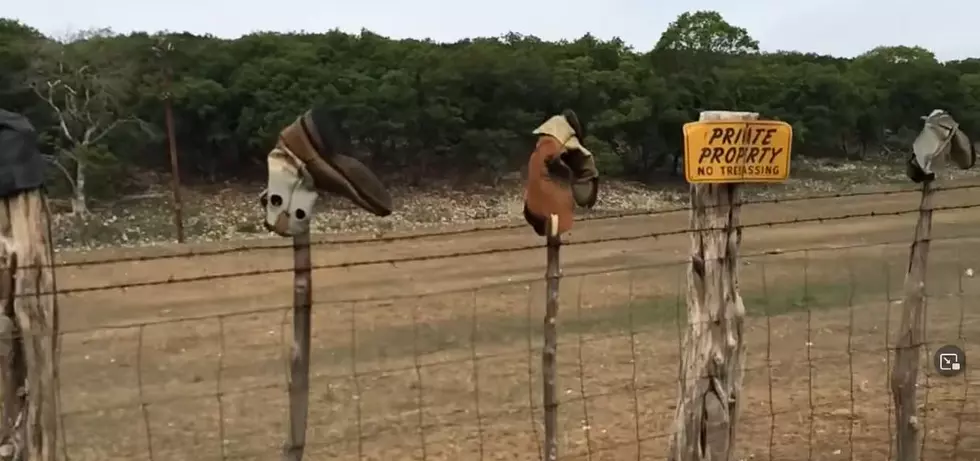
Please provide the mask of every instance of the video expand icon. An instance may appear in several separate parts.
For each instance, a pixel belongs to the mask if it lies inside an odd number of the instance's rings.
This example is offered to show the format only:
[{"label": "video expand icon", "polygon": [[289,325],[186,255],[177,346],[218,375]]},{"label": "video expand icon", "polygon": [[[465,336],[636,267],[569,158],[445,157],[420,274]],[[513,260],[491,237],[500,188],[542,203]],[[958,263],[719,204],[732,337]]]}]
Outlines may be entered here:
[{"label": "video expand icon", "polygon": [[964,370],[966,365],[965,354],[963,350],[954,345],[947,345],[936,350],[934,357],[934,364],[938,373],[943,376],[949,377],[956,376]]},{"label": "video expand icon", "polygon": [[949,353],[945,354],[940,354],[940,369],[944,371],[958,371],[962,368],[957,355],[958,354]]}]

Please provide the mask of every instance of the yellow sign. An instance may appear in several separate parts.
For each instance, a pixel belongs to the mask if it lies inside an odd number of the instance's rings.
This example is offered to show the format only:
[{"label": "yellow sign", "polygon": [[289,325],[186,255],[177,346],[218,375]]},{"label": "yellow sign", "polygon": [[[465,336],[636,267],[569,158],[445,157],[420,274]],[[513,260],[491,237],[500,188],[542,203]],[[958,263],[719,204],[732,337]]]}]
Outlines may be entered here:
[{"label": "yellow sign", "polygon": [[690,183],[732,183],[739,182],[752,183],[785,181],[789,174],[792,137],[792,128],[788,123],[780,121],[701,121],[686,123],[683,128],[684,136],[684,163],[686,180]]}]

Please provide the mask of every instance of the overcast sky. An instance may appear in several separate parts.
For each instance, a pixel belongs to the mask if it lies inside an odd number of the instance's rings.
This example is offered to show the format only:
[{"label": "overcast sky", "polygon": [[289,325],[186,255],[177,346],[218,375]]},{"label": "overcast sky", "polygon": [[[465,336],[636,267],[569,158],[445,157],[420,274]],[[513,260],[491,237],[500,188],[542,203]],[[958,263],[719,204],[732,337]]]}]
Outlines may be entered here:
[{"label": "overcast sky", "polygon": [[[980,28],[975,24],[980,15],[980,2],[965,0],[926,2],[919,0],[739,0],[688,0],[669,2],[653,0],[487,0],[482,2],[459,0],[69,0],[1,0],[0,15],[18,19],[48,35],[63,36],[68,32],[95,27],[109,27],[118,32],[171,30],[231,38],[259,30],[320,32],[335,28],[354,33],[363,28],[394,38],[432,38],[439,41],[452,41],[464,37],[500,35],[512,31],[547,39],[576,38],[587,32],[604,39],[618,36],[638,50],[646,51],[654,45],[669,22],[684,11],[704,9],[719,11],[729,22],[747,29],[766,51],[793,50],[850,57],[880,45],[919,45],[934,51],[940,60],[980,57]],[[934,6],[936,14],[929,15],[923,6]]]}]

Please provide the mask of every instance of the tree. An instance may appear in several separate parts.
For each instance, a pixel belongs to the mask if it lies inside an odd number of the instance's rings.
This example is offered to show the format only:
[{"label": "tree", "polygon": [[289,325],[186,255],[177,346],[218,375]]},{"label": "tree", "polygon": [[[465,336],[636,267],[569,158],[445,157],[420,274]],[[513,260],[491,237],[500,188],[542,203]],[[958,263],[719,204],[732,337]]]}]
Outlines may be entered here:
[{"label": "tree", "polygon": [[[664,33],[654,51],[640,54],[618,39],[602,40],[590,35],[557,43],[514,33],[441,44],[426,40],[394,40],[372,33],[256,33],[232,40],[182,33],[116,35],[92,30],[64,43],[49,40],[23,24],[0,21],[0,91],[6,88],[20,97],[2,97],[3,104],[23,110],[48,137],[45,145],[71,172],[75,208],[83,213],[85,196],[98,197],[100,184],[119,184],[129,169],[170,173],[163,136],[147,136],[147,127],[164,125],[161,103],[163,68],[174,70],[170,89],[183,179],[212,181],[262,177],[266,155],[282,126],[313,104],[328,104],[339,113],[356,155],[370,156],[370,165],[393,181],[423,186],[438,178],[498,180],[525,165],[532,127],[562,108],[573,107],[590,128],[588,141],[607,176],[620,175],[652,181],[681,172],[682,126],[704,109],[727,108],[754,112],[793,123],[795,156],[830,156],[882,162],[873,152],[908,148],[907,134],[919,131],[919,116],[936,108],[949,108],[967,131],[980,129],[980,60],[939,63],[930,51],[919,47],[879,47],[855,59],[794,52],[761,53],[747,31],[727,23],[717,12],[698,11],[681,14]],[[152,47],[160,39],[175,44],[164,65]],[[39,99],[24,82],[30,81]]]},{"label": "tree", "polygon": [[697,11],[681,13],[676,20],[669,24],[656,45],[654,50],[677,50],[734,54],[754,52],[759,52],[758,42],[750,37],[746,29],[731,25],[717,11]]},{"label": "tree", "polygon": [[0,99],[3,103],[3,108],[10,111],[27,113],[31,112],[32,100],[30,90],[24,83],[30,65],[31,51],[44,37],[37,30],[15,20],[0,18]]},{"label": "tree", "polygon": [[135,79],[131,67],[127,65],[125,56],[120,56],[113,47],[112,34],[110,30],[93,30],[79,33],[69,38],[65,43],[49,40],[39,43],[36,57],[32,64],[31,88],[50,110],[55,121],[57,161],[60,165],[70,161],[73,171],[68,177],[72,190],[72,214],[88,214],[87,188],[90,171],[93,167],[106,166],[113,163],[112,153],[105,145],[108,136],[128,123],[142,125],[141,120],[128,112],[127,105]]},{"label": "tree", "polygon": [[927,62],[938,63],[934,53],[919,46],[879,46],[861,55],[858,59],[867,59],[878,60],[893,64],[899,64],[917,62]]}]

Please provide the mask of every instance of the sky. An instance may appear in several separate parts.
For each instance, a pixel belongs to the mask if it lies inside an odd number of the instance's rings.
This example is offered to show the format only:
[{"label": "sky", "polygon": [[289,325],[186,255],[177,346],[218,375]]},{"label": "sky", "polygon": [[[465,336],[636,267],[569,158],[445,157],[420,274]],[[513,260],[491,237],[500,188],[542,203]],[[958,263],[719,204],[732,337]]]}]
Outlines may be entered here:
[{"label": "sky", "polygon": [[[15,18],[51,36],[62,37],[74,31],[107,27],[119,32],[168,30],[233,38],[255,31],[294,31],[321,32],[336,28],[354,34],[363,28],[391,38],[431,38],[437,41],[454,41],[464,37],[493,36],[516,32],[549,40],[574,39],[588,33],[605,40],[617,36],[640,52],[652,48],[668,24],[684,11],[716,10],[730,23],[746,28],[764,51],[789,50],[852,57],[877,46],[918,45],[933,51],[940,60],[980,57],[980,29],[975,23],[980,14],[980,2],[961,0],[942,2],[891,0],[686,0],[667,3],[654,0],[489,0],[481,2],[453,0],[111,0],[1,0],[4,4],[0,16]],[[923,8],[934,4],[935,14]]]}]

